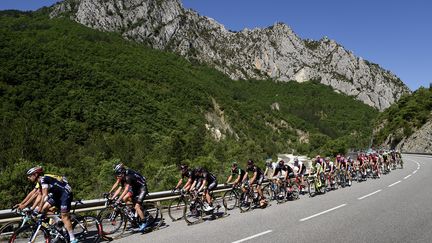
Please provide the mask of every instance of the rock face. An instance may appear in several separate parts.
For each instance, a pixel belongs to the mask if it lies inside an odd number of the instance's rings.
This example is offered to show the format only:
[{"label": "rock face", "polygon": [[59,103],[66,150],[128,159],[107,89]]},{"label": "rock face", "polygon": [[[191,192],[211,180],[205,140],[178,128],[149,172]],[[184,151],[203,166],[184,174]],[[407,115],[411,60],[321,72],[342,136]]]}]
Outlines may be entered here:
[{"label": "rock face", "polygon": [[89,27],[104,31],[120,32],[124,38],[149,44],[153,48],[172,51],[191,59],[195,59],[213,66],[233,79],[272,79],[278,81],[287,81],[294,80],[300,82],[315,80],[332,87],[337,91],[353,96],[367,104],[382,110],[386,108],[399,99],[404,92],[410,92],[398,77],[374,64],[355,56],[334,41],[325,37],[318,41],[306,40],[301,39],[286,25],[282,23],[263,29],[244,30],[237,32],[226,30],[223,25],[210,18],[202,16],[191,10],[184,9],[178,0],[66,0],[54,6],[50,17],[67,16],[80,23]]},{"label": "rock face", "polygon": [[401,141],[398,146],[400,150],[404,152],[421,153],[432,153],[432,120],[430,120],[418,130],[409,137]]}]

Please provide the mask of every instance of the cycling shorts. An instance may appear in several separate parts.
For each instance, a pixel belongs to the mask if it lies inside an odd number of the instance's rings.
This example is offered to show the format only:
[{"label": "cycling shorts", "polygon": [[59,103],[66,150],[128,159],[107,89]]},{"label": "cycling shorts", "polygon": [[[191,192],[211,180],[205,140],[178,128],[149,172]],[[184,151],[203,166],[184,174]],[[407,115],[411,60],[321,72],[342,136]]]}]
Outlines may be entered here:
[{"label": "cycling shorts", "polygon": [[257,178],[256,179],[253,184],[261,185],[264,179],[264,175],[262,175]]},{"label": "cycling shorts", "polygon": [[72,192],[63,191],[62,193],[50,194],[47,201],[51,206],[55,206],[56,208],[60,209],[61,213],[68,213],[71,209],[71,204],[73,199],[73,195]]},{"label": "cycling shorts", "polygon": [[217,186],[218,182],[217,184],[217,180],[214,181],[208,185],[207,190],[210,191],[214,190]]}]

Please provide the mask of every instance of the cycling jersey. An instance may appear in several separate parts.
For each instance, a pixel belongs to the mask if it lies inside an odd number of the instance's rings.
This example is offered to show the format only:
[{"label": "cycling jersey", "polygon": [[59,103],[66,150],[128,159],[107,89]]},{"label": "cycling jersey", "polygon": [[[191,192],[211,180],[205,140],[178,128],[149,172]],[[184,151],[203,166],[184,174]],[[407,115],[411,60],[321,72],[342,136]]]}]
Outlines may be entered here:
[{"label": "cycling jersey", "polygon": [[133,170],[129,169],[125,170],[125,174],[122,178],[120,182],[123,187],[127,184],[130,186],[128,191],[133,200],[138,203],[142,203],[144,199],[144,198],[148,193],[146,181],[145,177]]},{"label": "cycling jersey", "polygon": [[[194,175],[199,174],[199,176],[197,176],[197,179],[201,179],[202,181],[206,180],[207,184],[207,190],[211,191],[217,187],[217,178],[213,174],[209,172],[205,169],[199,169],[194,171]],[[200,185],[201,187],[201,183],[199,183]]]},{"label": "cycling jersey", "polygon": [[203,174],[201,174],[201,178],[202,178],[207,181],[208,184],[210,184],[215,181],[216,181],[216,176],[215,176],[211,173],[204,169],[203,169],[201,173]]},{"label": "cycling jersey", "polygon": [[234,170],[231,170],[231,176],[239,176],[240,174],[240,179],[241,181],[246,173],[243,169],[239,168],[238,168]]},{"label": "cycling jersey", "polygon": [[[65,177],[51,174],[45,174],[43,175],[47,176],[57,179],[59,181],[63,181],[67,183],[67,179],[66,181]],[[36,189],[40,189],[41,187],[40,183],[38,182],[40,181],[37,181],[35,187]]]},{"label": "cycling jersey", "polygon": [[264,178],[264,176],[263,172],[260,168],[255,165],[253,166],[251,166],[247,168],[247,171],[250,172],[256,173],[256,177],[254,183],[255,184],[261,185]]},{"label": "cycling jersey", "polygon": [[140,187],[146,185],[146,180],[144,176],[133,170],[129,169],[127,169],[123,178],[122,176],[121,183],[123,187],[126,184],[130,185],[132,187]]},{"label": "cycling jersey", "polygon": [[323,168],[322,168],[321,164],[317,163],[314,165],[312,163],[312,167],[311,168],[313,172],[314,170],[314,173],[319,173],[317,174],[321,173]]},{"label": "cycling jersey", "polygon": [[66,213],[70,211],[71,207],[71,203],[73,199],[72,190],[68,183],[64,181],[60,181],[55,178],[48,175],[40,176],[38,183],[40,183],[40,187],[43,189],[48,189],[49,195],[47,201],[51,206],[54,206],[60,209],[62,213]]},{"label": "cycling jersey", "polygon": [[282,171],[284,171],[289,175],[291,173],[293,173],[293,170],[289,165],[283,164],[284,165],[278,164],[273,174],[273,177],[277,175]]},{"label": "cycling jersey", "polygon": [[302,163],[304,162],[298,161],[296,162],[294,162],[294,166],[298,167],[300,171],[298,172],[300,175],[304,175],[306,171],[306,166]]}]

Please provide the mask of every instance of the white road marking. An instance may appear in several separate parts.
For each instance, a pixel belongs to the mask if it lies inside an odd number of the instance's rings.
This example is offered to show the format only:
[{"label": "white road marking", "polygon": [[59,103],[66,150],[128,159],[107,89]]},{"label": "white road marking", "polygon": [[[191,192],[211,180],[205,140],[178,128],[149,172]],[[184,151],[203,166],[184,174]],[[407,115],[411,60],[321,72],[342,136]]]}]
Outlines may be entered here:
[{"label": "white road marking", "polygon": [[299,222],[302,222],[318,216],[329,212],[345,206],[348,204],[343,204],[338,206],[324,211],[313,215],[299,220],[301,221]]},{"label": "white road marking", "polygon": [[369,194],[366,195],[359,198],[357,199],[360,200],[361,200],[368,197],[373,195],[383,190],[380,190],[382,189],[378,190]]},{"label": "white road marking", "polygon": [[260,236],[268,233],[272,232],[272,230],[269,230],[262,232],[251,236],[246,238],[244,238],[240,240],[234,241],[231,243],[238,243],[246,241]]},{"label": "white road marking", "polygon": [[400,180],[388,186],[389,187],[391,187],[401,182]]},{"label": "white road marking", "polygon": [[415,170],[412,174],[418,173],[417,172],[417,170]]},{"label": "white road marking", "polygon": [[409,175],[405,177],[403,178],[406,179],[410,177],[412,175]]}]

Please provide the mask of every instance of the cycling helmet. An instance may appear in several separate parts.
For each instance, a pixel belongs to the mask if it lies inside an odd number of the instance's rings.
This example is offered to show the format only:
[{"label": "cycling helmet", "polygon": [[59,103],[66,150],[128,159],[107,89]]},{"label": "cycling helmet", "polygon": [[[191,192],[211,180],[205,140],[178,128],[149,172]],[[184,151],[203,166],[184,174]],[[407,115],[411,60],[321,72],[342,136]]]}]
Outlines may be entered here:
[{"label": "cycling helmet", "polygon": [[247,162],[248,167],[249,165],[253,165],[254,163],[252,159],[249,159]]},{"label": "cycling helmet", "polygon": [[180,170],[183,172],[188,170],[188,165],[184,164],[183,164],[181,165],[180,166]]},{"label": "cycling helmet", "polygon": [[196,176],[198,176],[203,172],[203,168],[201,167],[197,167],[197,168],[193,170],[193,174]]},{"label": "cycling helmet", "polygon": [[297,156],[296,158],[295,156],[294,161],[294,162],[298,162],[299,161]]},{"label": "cycling helmet", "polygon": [[280,160],[279,163],[279,164],[284,165],[285,163],[285,161],[284,160]]},{"label": "cycling helmet", "polygon": [[43,172],[43,168],[39,166],[35,166],[37,167],[30,168],[27,172],[26,174],[29,176],[37,173],[38,174],[42,174]]},{"label": "cycling helmet", "polygon": [[327,157],[326,156],[325,161],[330,161],[330,159],[331,158]]},{"label": "cycling helmet", "polygon": [[116,175],[120,175],[124,173],[126,170],[125,165],[124,167],[123,163],[121,163],[117,164],[114,168],[114,171]]}]

